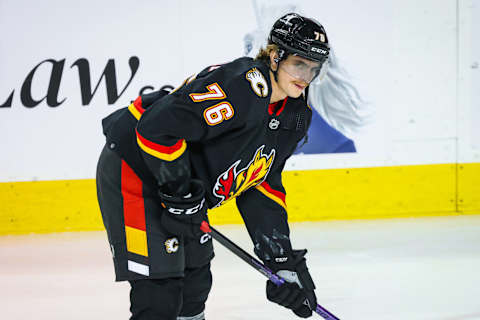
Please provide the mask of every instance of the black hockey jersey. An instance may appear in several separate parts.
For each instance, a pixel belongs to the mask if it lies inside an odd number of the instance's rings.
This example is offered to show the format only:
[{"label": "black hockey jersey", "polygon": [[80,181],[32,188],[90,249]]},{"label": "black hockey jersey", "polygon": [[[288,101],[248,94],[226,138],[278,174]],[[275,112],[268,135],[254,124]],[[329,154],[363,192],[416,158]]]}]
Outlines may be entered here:
[{"label": "black hockey jersey", "polygon": [[195,76],[188,78],[180,87],[169,94],[159,92],[139,97],[128,107],[117,111],[103,121],[107,141],[146,183],[154,184],[163,178],[158,175],[160,167],[182,161],[188,157],[192,177],[203,181],[206,188],[206,200],[210,208],[219,206],[234,198],[246,224],[251,237],[255,240],[259,234],[273,235],[274,231],[288,237],[287,208],[281,174],[286,161],[293,153],[298,143],[306,134],[311,118],[311,112],[303,96],[295,99],[290,97],[270,105],[271,86],[268,67],[265,63],[248,58],[241,58],[227,64],[208,67]]}]

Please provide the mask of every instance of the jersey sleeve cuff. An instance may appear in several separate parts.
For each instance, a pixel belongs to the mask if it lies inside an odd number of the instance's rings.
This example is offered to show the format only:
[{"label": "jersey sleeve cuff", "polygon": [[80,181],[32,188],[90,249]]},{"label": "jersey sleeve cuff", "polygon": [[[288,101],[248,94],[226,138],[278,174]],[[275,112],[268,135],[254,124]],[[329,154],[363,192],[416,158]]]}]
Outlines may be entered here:
[{"label": "jersey sleeve cuff", "polygon": [[140,148],[146,153],[156,158],[167,161],[171,161],[175,160],[181,156],[185,152],[187,145],[185,139],[178,140],[175,144],[171,146],[167,146],[156,143],[149,140],[141,136],[137,130],[136,132],[137,138],[137,142]]}]

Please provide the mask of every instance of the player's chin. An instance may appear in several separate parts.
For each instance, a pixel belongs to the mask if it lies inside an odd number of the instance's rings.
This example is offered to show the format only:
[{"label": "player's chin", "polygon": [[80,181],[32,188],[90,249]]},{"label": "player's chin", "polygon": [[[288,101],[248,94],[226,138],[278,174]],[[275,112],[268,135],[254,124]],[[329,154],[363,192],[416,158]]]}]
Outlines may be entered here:
[{"label": "player's chin", "polygon": [[305,88],[305,86],[293,85],[293,86],[290,91],[288,95],[288,96],[292,98],[296,98],[300,97],[300,96],[303,92]]}]

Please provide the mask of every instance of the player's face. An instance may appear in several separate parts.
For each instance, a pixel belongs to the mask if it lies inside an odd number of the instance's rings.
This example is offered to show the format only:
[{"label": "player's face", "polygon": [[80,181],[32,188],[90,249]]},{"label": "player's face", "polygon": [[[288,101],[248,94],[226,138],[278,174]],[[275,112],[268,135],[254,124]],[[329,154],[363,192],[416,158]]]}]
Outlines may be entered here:
[{"label": "player's face", "polygon": [[295,98],[299,97],[312,80],[320,73],[321,68],[321,64],[295,55],[289,55],[287,59],[281,61],[278,70],[278,86],[289,96]]},{"label": "player's face", "polygon": [[318,62],[312,61],[302,57],[294,55],[289,55],[287,59],[286,59],[280,63],[280,68],[287,72],[288,74],[297,79],[302,80],[307,83],[310,83],[314,78],[318,76],[321,70],[321,64]]}]

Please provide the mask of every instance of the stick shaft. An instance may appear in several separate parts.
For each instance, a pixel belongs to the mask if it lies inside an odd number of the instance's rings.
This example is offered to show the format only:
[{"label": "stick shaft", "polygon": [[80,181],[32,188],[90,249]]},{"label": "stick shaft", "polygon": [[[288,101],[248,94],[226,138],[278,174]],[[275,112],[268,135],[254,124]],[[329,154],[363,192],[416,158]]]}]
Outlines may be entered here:
[{"label": "stick shaft", "polygon": [[[238,246],[233,242],[214,228],[208,225],[208,223],[204,221],[202,224],[201,229],[203,232],[210,233],[213,239],[217,241],[247,263],[265,276],[270,280],[277,285],[284,284],[285,280],[274,273],[261,262]],[[316,309],[314,311],[325,319],[328,320],[341,320],[317,303]]]}]

